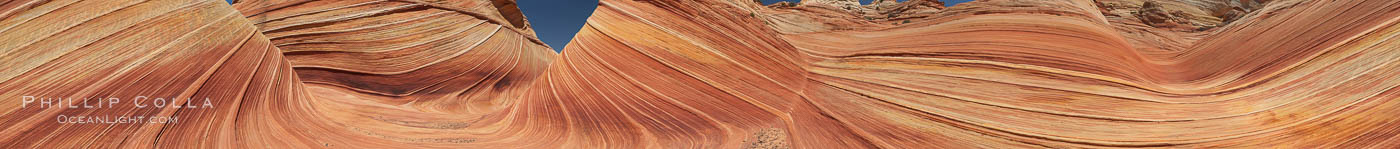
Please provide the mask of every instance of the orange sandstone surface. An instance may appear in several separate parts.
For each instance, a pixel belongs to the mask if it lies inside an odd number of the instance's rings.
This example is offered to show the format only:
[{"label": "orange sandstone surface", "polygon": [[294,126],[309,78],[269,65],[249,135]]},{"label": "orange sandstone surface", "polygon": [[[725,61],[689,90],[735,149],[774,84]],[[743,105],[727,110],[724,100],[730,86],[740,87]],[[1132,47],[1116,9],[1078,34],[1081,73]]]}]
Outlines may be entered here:
[{"label": "orange sandstone surface", "polygon": [[[13,0],[0,2],[0,129],[0,145],[9,148],[720,148],[1397,148],[1400,144],[1400,0],[982,0],[945,7],[937,0],[880,1],[864,6],[853,0],[809,0],[765,6],[751,0],[602,0],[570,45],[543,45],[513,0],[239,0],[230,5],[214,0]],[[112,120],[104,117],[158,118],[133,122]],[[76,116],[105,118],[95,122],[73,123]],[[551,53],[549,46],[564,46],[563,53]]]}]

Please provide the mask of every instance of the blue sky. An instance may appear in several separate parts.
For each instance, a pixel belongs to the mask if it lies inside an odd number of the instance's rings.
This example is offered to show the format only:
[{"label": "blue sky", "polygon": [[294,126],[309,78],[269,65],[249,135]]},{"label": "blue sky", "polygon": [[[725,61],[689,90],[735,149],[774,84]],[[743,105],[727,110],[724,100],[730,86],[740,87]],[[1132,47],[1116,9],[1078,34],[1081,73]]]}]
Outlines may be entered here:
[{"label": "blue sky", "polygon": [[582,27],[586,20],[597,6],[598,0],[517,0],[517,5],[522,11],[540,39],[553,48],[557,52],[561,51],[565,46]]}]

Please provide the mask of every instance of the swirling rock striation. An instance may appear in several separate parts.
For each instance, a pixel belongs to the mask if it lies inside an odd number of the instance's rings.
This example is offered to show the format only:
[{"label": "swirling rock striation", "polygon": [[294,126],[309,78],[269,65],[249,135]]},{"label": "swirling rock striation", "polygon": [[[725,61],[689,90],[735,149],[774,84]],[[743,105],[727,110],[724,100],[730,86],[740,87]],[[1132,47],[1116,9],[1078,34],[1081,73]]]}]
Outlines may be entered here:
[{"label": "swirling rock striation", "polygon": [[362,93],[365,98],[397,105],[410,105],[417,109],[447,113],[481,113],[498,109],[506,99],[518,97],[517,88],[530,84],[553,57],[552,51],[535,37],[533,31],[513,1],[443,1],[387,0],[323,1],[307,0],[245,0],[233,4],[245,15],[280,49],[302,80],[318,91],[322,89],[342,89]]},{"label": "swirling rock striation", "polygon": [[[242,145],[255,146],[288,146],[293,140],[282,138],[311,138],[315,132],[302,125],[282,125],[286,122],[302,122],[315,121],[286,113],[314,113],[307,108],[309,96],[283,56],[257,29],[224,2],[217,1],[162,0],[158,1],[8,1],[0,5],[0,17],[4,23],[0,26],[2,66],[0,89],[6,103],[1,106],[0,145],[9,148],[36,147],[79,148],[225,147]],[[180,117],[179,123],[112,123],[62,124],[66,116],[119,117]],[[57,106],[43,106],[38,102],[22,104],[23,96],[48,99],[61,98]],[[119,98],[121,103],[93,108],[88,103],[107,103],[107,98]]]},{"label": "swirling rock striation", "polygon": [[[237,1],[232,7],[217,1],[158,0],[144,1],[52,1],[0,1],[0,89],[6,104],[0,104],[0,145],[11,147],[103,147],[382,148],[405,147],[444,148],[900,148],[1120,148],[1143,147],[1202,148],[1395,148],[1400,139],[1400,63],[1400,2],[1385,0],[1308,1],[1304,0],[1162,0],[982,0],[945,8],[934,0],[886,1],[864,6],[849,0],[814,0],[768,7],[748,0],[674,1],[602,0],[588,22],[561,54],[548,53],[548,47],[535,39],[527,21],[510,0],[348,0],[344,1],[258,0]],[[173,106],[198,108],[141,108],[124,105],[102,108],[38,107],[18,104],[24,96],[79,98],[169,97]],[[56,115],[179,116],[179,124],[54,124]],[[209,108],[197,105],[209,98]]]}]

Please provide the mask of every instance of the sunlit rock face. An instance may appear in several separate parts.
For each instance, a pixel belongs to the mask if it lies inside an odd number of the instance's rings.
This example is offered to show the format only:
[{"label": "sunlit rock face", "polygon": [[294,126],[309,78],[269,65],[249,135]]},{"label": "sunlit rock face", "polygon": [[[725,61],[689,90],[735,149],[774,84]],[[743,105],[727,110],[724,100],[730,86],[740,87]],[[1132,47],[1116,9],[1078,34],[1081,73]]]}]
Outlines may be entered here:
[{"label": "sunlit rock face", "polygon": [[[1204,30],[1149,25],[1131,16],[1108,18],[1094,1],[976,1],[937,11],[929,17],[895,25],[861,17],[861,12],[824,9],[821,3],[807,2],[797,6],[767,7],[735,2],[655,2],[605,1],[583,32],[545,76],[555,78],[540,84],[551,84],[552,91],[535,95],[555,97],[567,109],[593,109],[568,106],[571,99],[614,101],[597,105],[642,123],[608,133],[665,135],[668,130],[645,128],[681,120],[656,120],[652,109],[631,109],[631,99],[651,99],[609,95],[637,91],[692,107],[707,107],[693,99],[750,105],[761,113],[740,113],[747,106],[733,106],[724,111],[682,108],[716,124],[751,147],[775,144],[801,148],[915,147],[920,146],[1019,148],[1192,147],[1383,147],[1395,139],[1395,100],[1400,94],[1395,61],[1396,7],[1392,1],[1272,1],[1247,10],[1251,13]],[[749,17],[725,15],[734,9],[758,11],[752,15],[774,31],[752,31],[723,23],[745,24]],[[1163,2],[1159,9],[1208,9],[1185,2]],[[649,83],[649,76],[672,76],[668,82],[699,82],[706,85],[677,85],[686,83]],[[629,92],[626,87],[597,87],[586,83],[625,84],[641,86]],[[610,71],[628,81],[596,82]],[[711,92],[711,88],[728,96],[713,97],[676,95]],[[797,75],[779,67],[794,61],[802,72]],[[594,120],[609,114],[589,113],[571,117]],[[653,61],[636,61],[623,53],[633,53]],[[777,36],[782,40],[776,42],[751,36]],[[1208,20],[1215,15],[1186,13]],[[734,113],[745,115],[743,119],[725,118]],[[662,70],[653,75],[634,70]],[[644,68],[638,63],[654,63],[655,68]],[[785,138],[775,143],[760,138]],[[586,91],[562,91],[576,86]],[[711,72],[735,69],[716,76]],[[573,71],[559,72],[562,64]],[[731,44],[745,45],[735,51]],[[678,75],[664,75],[668,69]]]},{"label": "sunlit rock face", "polygon": [[[1310,1],[1306,0],[1198,0],[980,0],[946,8],[935,0],[883,1],[864,6],[849,0],[814,0],[768,7],[750,0],[658,1],[603,0],[573,41],[556,55],[535,38],[529,24],[509,0],[426,0],[348,1],[244,0],[230,6],[218,1],[70,1],[0,1],[0,83],[0,147],[277,148],[975,148],[1400,148],[1400,50],[1400,2],[1387,0]],[[54,122],[60,115],[180,117],[177,123],[81,124]],[[164,97],[170,108],[139,107],[131,103],[134,96]],[[122,98],[115,106],[88,109],[85,104],[111,101],[86,97]],[[77,98],[77,108],[66,100],[44,105],[45,98]]]},{"label": "sunlit rock face", "polygon": [[[165,0],[157,1],[7,1],[0,5],[0,44],[1,90],[0,119],[0,145],[8,148],[111,148],[276,146],[291,147],[312,144],[295,139],[349,132],[338,128],[327,128],[320,112],[309,106],[322,101],[312,100],[279,50],[246,19],[222,1]],[[176,123],[71,123],[70,116],[115,117],[179,117]],[[55,98],[65,98],[68,102],[47,105],[42,102]],[[108,101],[113,98],[120,100],[111,106],[87,107]],[[114,118],[97,122],[118,121]]]},{"label": "sunlit rock face", "polygon": [[354,92],[358,96],[371,101],[411,107],[417,110],[451,113],[480,113],[498,110],[505,100],[520,96],[518,91],[532,82],[554,56],[553,52],[538,40],[513,1],[460,0],[456,1],[388,1],[376,0],[332,1],[297,0],[245,0],[233,4],[280,49],[300,77],[315,92]]}]

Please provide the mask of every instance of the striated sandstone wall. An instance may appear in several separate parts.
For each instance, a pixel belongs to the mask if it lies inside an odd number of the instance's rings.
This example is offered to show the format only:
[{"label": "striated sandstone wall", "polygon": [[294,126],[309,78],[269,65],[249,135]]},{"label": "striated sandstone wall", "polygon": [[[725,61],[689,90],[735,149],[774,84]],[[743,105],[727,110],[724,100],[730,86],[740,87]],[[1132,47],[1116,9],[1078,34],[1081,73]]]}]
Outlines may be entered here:
[{"label": "striated sandstone wall", "polygon": [[[1147,8],[1132,0],[981,0],[947,8],[929,6],[937,1],[885,2],[844,10],[849,1],[808,0],[796,6],[768,7],[746,0],[670,1],[603,0],[573,41],[560,54],[549,53],[510,1],[464,0],[244,0],[229,6],[217,1],[167,0],[134,1],[0,1],[0,98],[0,147],[260,148],[966,148],[1392,148],[1400,145],[1400,77],[1400,25],[1400,2],[1385,0],[1307,1],[1303,0],[1227,1],[1162,0]],[[210,98],[210,108],[142,108],[124,105],[103,108],[35,107],[21,103],[24,96],[53,97],[168,97],[180,107]],[[56,115],[143,116],[179,116],[179,123],[105,124],[57,124]],[[1225,6],[1241,11],[1229,18],[1216,10]]]}]

